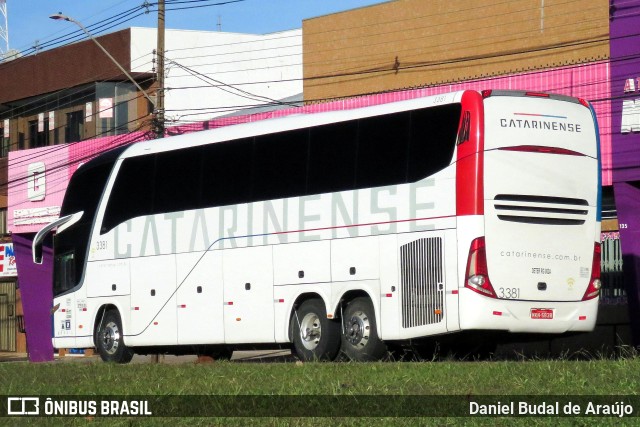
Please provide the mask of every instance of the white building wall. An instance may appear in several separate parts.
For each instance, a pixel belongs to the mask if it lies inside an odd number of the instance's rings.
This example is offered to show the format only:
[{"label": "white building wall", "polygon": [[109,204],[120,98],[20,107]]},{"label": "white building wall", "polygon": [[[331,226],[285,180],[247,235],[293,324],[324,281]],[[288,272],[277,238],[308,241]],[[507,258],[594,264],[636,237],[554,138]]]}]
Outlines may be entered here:
[{"label": "white building wall", "polygon": [[[279,100],[301,94],[303,90],[302,75],[302,29],[262,35],[182,30],[166,30],[165,41],[165,104],[166,116],[169,125],[202,121],[229,114],[244,108],[273,104]],[[131,31],[131,46],[132,72],[154,72],[153,60],[157,34],[156,29],[133,27]]]}]

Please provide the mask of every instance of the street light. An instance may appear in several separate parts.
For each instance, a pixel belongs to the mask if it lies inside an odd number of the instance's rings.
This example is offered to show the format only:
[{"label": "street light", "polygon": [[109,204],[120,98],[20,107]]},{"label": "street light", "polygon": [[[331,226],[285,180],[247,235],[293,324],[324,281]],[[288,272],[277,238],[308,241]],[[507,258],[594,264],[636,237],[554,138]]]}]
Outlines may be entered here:
[{"label": "street light", "polygon": [[124,74],[137,88],[154,107],[154,114],[157,114],[156,107],[156,102],[150,98],[150,97],[147,93],[120,64],[97,40],[88,30],[87,28],[78,21],[68,16],[61,13],[57,13],[50,16],[49,18],[55,20],[61,20],[68,21],[74,23],[80,27],[84,32],[104,53]]}]

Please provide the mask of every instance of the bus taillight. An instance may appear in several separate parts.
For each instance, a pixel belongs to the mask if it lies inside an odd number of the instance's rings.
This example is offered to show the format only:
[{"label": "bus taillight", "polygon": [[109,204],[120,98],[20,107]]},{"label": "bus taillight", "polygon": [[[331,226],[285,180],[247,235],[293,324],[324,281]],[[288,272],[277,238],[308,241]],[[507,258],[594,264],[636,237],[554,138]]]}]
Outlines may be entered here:
[{"label": "bus taillight", "polygon": [[485,241],[484,237],[479,237],[472,241],[469,253],[466,272],[466,278],[465,287],[466,287],[482,295],[494,298],[498,298],[493,288],[489,279],[486,257]]},{"label": "bus taillight", "polygon": [[594,248],[594,252],[592,266],[591,276],[588,287],[582,299],[583,301],[592,299],[598,296],[600,292],[601,286],[600,272],[601,266],[601,244],[596,241]]}]

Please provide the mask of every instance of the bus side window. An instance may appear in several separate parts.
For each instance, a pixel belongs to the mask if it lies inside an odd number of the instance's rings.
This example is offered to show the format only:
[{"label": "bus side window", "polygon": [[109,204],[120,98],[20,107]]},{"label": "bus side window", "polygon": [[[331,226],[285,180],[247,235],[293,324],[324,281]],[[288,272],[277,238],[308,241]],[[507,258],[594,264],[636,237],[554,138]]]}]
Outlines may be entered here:
[{"label": "bus side window", "polygon": [[257,201],[298,196],[303,195],[306,190],[306,179],[309,129],[302,129],[266,135],[256,137],[254,142],[253,183],[252,200]]},{"label": "bus side window", "polygon": [[201,207],[212,207],[246,203],[250,201],[252,184],[253,137],[244,139],[207,145],[202,147],[202,174]]},{"label": "bus side window", "polygon": [[357,163],[357,175],[356,182],[357,188],[363,188],[398,184],[406,182],[410,116],[409,111],[390,115],[367,118],[359,121],[359,129]]},{"label": "bus side window", "polygon": [[355,188],[355,178],[357,147],[357,138],[358,126],[356,121],[329,124],[316,127],[311,129],[310,142],[310,160],[309,164],[307,194],[317,194],[349,190]]},{"label": "bus side window", "polygon": [[148,155],[125,159],[121,166],[109,198],[102,225],[101,231],[102,235],[126,220],[140,216],[152,214],[153,208],[153,199],[155,183],[155,165],[156,155]]},{"label": "bus side window", "polygon": [[448,166],[452,159],[455,148],[461,111],[461,104],[452,104],[443,106],[413,111],[411,122],[411,139],[409,153],[409,167],[408,182],[415,182],[434,174]]},{"label": "bus side window", "polygon": [[156,186],[157,190],[154,195],[153,212],[155,214],[196,209],[200,207],[202,160],[201,147],[194,147],[181,150],[170,151],[157,154],[156,165]]}]

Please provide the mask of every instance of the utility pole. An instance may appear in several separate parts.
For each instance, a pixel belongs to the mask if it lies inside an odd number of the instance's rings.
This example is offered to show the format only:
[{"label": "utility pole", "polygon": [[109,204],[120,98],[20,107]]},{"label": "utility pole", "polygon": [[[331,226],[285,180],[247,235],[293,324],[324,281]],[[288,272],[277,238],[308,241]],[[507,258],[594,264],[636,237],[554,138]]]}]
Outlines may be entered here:
[{"label": "utility pole", "polygon": [[165,87],[165,82],[164,78],[165,72],[165,62],[164,58],[165,48],[165,0],[158,0],[158,17],[157,40],[157,87],[155,109],[155,128],[157,138],[163,138],[165,129],[164,101]]},{"label": "utility pole", "polygon": [[[158,67],[156,71],[156,82],[158,83],[158,87],[156,90],[156,102],[154,114],[155,116],[154,125],[156,133],[156,138],[164,138],[164,10],[164,0],[158,0],[158,42],[156,48],[156,56],[158,59]],[[161,363],[164,359],[164,354],[151,354],[151,363]]]},{"label": "utility pole", "polygon": [[[164,74],[165,62],[164,58],[165,48],[165,0],[158,0],[158,14],[157,37],[157,46],[156,50],[157,62],[157,76],[156,78],[157,84],[155,110],[154,113],[154,126],[156,133],[156,138],[163,138],[165,129],[164,122]],[[164,360],[164,355],[156,354],[151,354],[150,359],[151,363],[159,363]]]}]

